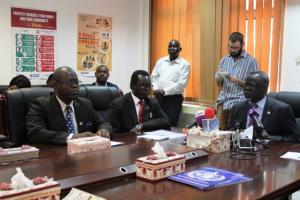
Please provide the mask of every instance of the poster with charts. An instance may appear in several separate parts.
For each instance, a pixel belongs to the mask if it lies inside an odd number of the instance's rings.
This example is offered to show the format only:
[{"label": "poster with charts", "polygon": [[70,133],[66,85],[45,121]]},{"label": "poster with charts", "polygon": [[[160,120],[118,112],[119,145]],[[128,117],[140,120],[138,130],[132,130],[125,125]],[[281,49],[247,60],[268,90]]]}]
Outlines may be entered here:
[{"label": "poster with charts", "polygon": [[78,14],[78,40],[77,63],[77,71],[83,76],[90,76],[94,77],[96,68],[100,65],[107,65],[111,72],[112,62],[112,18],[110,17],[101,16],[86,14]]},{"label": "poster with charts", "polygon": [[11,7],[12,44],[12,73],[16,75],[21,74],[26,76],[31,79],[35,79],[46,80],[49,75],[55,70],[56,62],[56,12]]}]

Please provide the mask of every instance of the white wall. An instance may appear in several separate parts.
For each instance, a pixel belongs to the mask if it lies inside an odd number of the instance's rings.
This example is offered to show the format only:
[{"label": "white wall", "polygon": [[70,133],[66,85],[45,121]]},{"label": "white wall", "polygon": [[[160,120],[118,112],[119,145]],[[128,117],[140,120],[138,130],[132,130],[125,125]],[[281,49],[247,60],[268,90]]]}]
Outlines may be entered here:
[{"label": "white wall", "polygon": [[[286,5],[284,23],[283,45],[282,56],[281,81],[280,86],[280,91],[300,91],[300,0],[286,0]],[[297,61],[299,62],[297,66]]]},{"label": "white wall", "polygon": [[[66,65],[76,69],[77,51],[77,13],[84,13],[105,16],[111,16],[113,21],[112,32],[112,69],[109,80],[110,81],[119,85],[125,92],[129,91],[129,82],[131,73],[137,69],[141,69],[148,70],[149,28],[149,9],[150,7],[149,0],[37,0],[0,0],[0,58],[1,62],[0,69],[0,85],[7,85],[14,74],[12,74],[11,43],[10,8],[15,7],[53,11],[57,12],[57,66],[61,66]],[[79,79],[85,83],[95,82],[95,78],[85,78],[79,77]],[[43,82],[37,81],[32,84],[43,84]]]}]

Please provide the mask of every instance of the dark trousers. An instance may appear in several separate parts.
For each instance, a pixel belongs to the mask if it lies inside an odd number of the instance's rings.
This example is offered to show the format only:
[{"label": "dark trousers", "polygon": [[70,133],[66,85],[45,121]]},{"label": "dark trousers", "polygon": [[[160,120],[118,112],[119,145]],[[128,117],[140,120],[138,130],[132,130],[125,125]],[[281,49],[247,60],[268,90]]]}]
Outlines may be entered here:
[{"label": "dark trousers", "polygon": [[179,119],[182,108],[183,96],[181,95],[171,95],[167,96],[162,96],[162,98],[158,100],[162,108],[169,118],[172,127],[176,127],[177,124]]}]

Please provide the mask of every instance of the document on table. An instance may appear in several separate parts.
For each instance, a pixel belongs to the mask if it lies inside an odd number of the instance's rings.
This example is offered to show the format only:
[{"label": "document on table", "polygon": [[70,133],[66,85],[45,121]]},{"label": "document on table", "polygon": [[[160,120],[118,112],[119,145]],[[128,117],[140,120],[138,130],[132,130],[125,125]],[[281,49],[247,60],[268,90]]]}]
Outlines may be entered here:
[{"label": "document on table", "polygon": [[124,142],[111,141],[111,147],[118,146],[124,144]]},{"label": "document on table", "polygon": [[250,126],[250,127],[246,129],[242,132],[240,132],[240,139],[252,139],[253,135],[253,126]]},{"label": "document on table", "polygon": [[74,188],[72,188],[68,195],[64,198],[62,199],[65,200],[105,200],[104,198],[96,196],[81,190]]},{"label": "document on table", "polygon": [[162,140],[173,139],[183,139],[187,136],[186,135],[182,133],[178,133],[170,131],[164,130],[155,130],[157,131],[145,132],[144,131],[143,135],[137,137],[139,138],[144,139],[149,139],[158,141]]},{"label": "document on table", "polygon": [[300,160],[300,153],[298,152],[288,152],[286,153],[279,158],[291,159],[296,160]]}]

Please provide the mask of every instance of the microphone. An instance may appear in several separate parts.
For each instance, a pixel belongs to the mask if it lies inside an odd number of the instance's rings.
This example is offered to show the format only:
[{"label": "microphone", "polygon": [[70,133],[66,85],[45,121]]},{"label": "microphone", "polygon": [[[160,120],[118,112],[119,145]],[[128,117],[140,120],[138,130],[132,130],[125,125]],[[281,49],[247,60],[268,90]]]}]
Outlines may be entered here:
[{"label": "microphone", "polygon": [[200,125],[198,126],[202,127],[202,120],[205,119],[213,119],[215,116],[215,110],[216,109],[208,107],[210,108],[206,108],[204,111],[200,111],[200,110],[196,112],[195,117],[195,121],[191,124],[187,126],[188,129],[192,128],[192,127]]},{"label": "microphone", "polygon": [[189,129],[193,127],[196,126],[200,125],[198,126],[202,127],[202,119],[205,119],[205,116],[203,111],[197,111],[195,114],[195,121],[191,124],[186,127]]},{"label": "microphone", "polygon": [[231,135],[231,141],[230,145],[232,149],[232,150],[236,150],[239,149],[240,145],[240,135],[239,135],[241,131],[242,125],[242,121],[240,120],[236,120],[235,122],[234,120],[233,130],[236,131],[232,134]]},{"label": "microphone", "polygon": [[262,123],[258,118],[257,114],[254,114],[251,116],[253,120],[253,124],[254,128],[257,132],[257,133],[261,134],[264,129],[264,127]]},{"label": "microphone", "polygon": [[235,122],[234,120],[234,124],[233,127],[235,131],[239,130],[240,132],[242,125],[242,121],[240,120],[236,120]]},{"label": "microphone", "polygon": [[204,113],[205,119],[211,119],[215,117],[215,109],[210,107],[208,109],[207,107],[204,111]]}]

